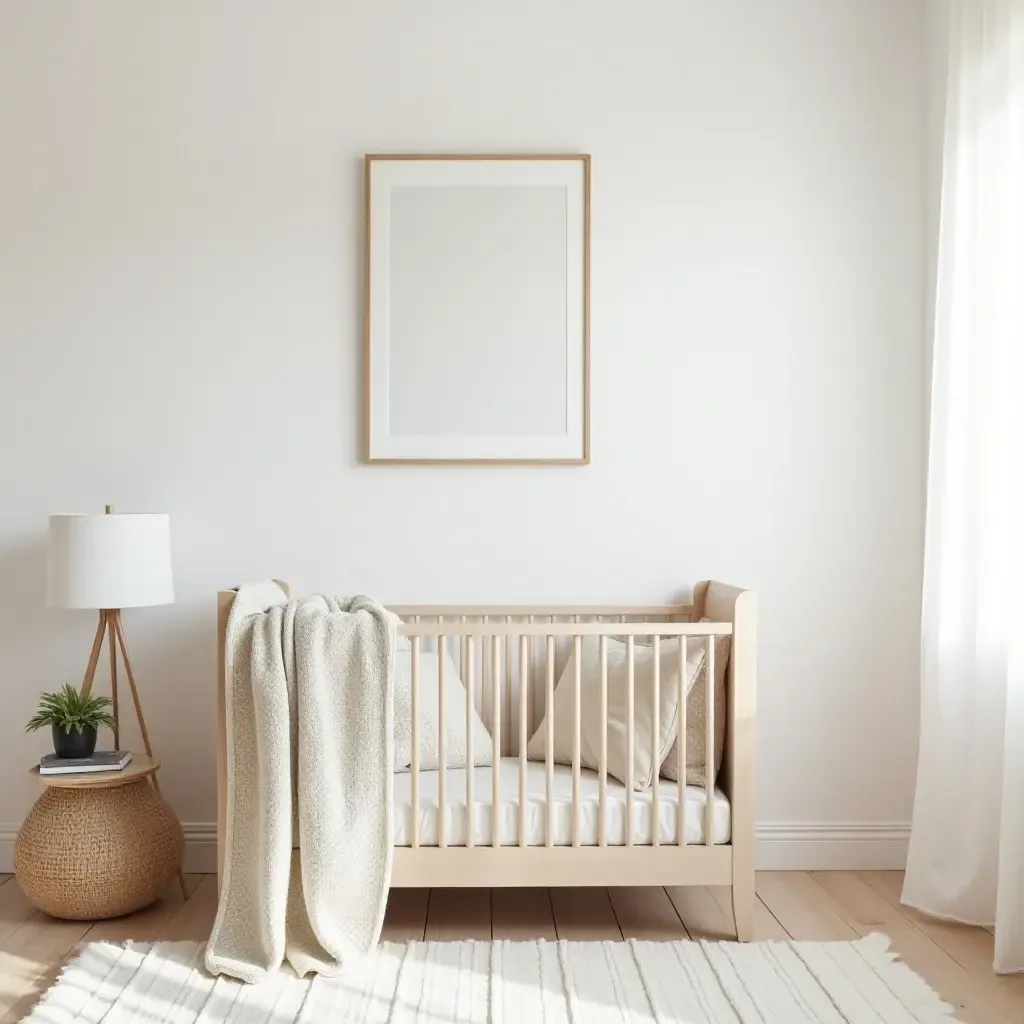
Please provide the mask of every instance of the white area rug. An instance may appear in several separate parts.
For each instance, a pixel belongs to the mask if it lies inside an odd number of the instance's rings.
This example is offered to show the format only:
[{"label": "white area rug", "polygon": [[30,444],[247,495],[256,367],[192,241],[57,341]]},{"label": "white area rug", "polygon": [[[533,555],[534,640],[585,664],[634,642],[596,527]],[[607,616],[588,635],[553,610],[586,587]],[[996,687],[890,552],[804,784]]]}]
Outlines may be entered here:
[{"label": "white area rug", "polygon": [[375,1022],[480,1022],[484,1024],[601,1024],[605,1022],[802,1024],[807,1021],[834,1024],[951,1024],[950,1010],[925,983],[889,951],[886,937],[876,935],[854,942],[767,942],[746,944],[682,942],[479,942],[386,944],[336,977],[298,978],[284,971],[255,987],[204,973],[201,943],[128,944],[92,943],[72,962],[26,1020],[36,1024],[152,1022]]}]

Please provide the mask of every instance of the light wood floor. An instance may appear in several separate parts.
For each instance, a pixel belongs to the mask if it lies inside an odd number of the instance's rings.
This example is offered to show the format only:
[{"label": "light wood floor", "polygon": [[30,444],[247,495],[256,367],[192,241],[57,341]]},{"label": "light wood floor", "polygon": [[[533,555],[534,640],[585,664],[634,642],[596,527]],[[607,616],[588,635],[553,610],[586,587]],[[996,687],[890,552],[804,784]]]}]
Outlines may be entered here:
[{"label": "light wood floor", "polygon": [[[1020,1024],[1024,1019],[1024,976],[1000,977],[992,973],[993,937],[988,931],[931,920],[899,904],[901,872],[763,872],[758,874],[757,939],[844,940],[877,931],[888,934],[902,958],[958,1009],[957,1018],[975,1024]],[[560,938],[575,940],[638,938],[661,940],[734,938],[727,888],[615,888],[607,889],[393,890],[382,937],[393,940],[423,939]],[[188,876],[190,898],[185,902],[176,886],[162,902],[127,918],[94,923],[56,921],[34,910],[10,875],[0,878],[0,1021],[18,1021],[55,977],[61,963],[81,941],[108,940],[206,939],[211,927],[216,906],[216,878],[210,874]]]}]

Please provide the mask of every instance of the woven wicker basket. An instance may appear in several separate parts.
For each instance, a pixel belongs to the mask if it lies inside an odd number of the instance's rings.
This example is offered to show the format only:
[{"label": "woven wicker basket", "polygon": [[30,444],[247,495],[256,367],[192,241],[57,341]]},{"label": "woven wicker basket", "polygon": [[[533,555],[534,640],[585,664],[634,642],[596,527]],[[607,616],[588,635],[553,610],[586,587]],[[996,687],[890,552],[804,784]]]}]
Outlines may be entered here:
[{"label": "woven wicker basket", "polygon": [[181,863],[184,845],[182,829],[174,814],[146,778],[116,788],[78,789],[48,788],[32,808],[17,837],[14,856],[15,875],[27,897],[38,908],[57,918],[85,920],[122,916],[155,902],[175,877]]}]

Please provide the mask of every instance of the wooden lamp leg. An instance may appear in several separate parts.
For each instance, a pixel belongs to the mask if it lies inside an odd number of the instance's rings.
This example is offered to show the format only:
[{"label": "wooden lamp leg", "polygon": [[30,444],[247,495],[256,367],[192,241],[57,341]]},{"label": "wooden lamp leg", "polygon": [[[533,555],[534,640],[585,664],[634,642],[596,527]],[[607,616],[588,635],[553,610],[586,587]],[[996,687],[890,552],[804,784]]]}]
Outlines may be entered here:
[{"label": "wooden lamp leg", "polygon": [[[112,629],[116,634],[134,706],[139,723],[144,747],[148,757],[153,758],[153,753],[132,669],[121,622],[119,609],[109,612],[111,618]],[[188,898],[186,884],[183,872],[179,867],[178,876],[184,900]],[[150,777],[154,787],[159,794],[160,789],[156,771]]]},{"label": "wooden lamp leg", "polygon": [[112,613],[113,625],[117,637],[134,706],[140,726],[143,743],[148,757],[153,758],[153,753],[140,701],[120,620],[120,614],[116,611]]},{"label": "wooden lamp leg", "polygon": [[115,612],[107,616],[112,707],[112,714],[114,719],[113,736],[113,743],[115,751],[120,749],[119,736],[119,717],[117,668],[115,638]]},{"label": "wooden lamp leg", "polygon": [[102,646],[103,636],[108,624],[108,613],[104,610],[99,611],[99,620],[81,690],[81,695],[86,698],[90,694]]}]

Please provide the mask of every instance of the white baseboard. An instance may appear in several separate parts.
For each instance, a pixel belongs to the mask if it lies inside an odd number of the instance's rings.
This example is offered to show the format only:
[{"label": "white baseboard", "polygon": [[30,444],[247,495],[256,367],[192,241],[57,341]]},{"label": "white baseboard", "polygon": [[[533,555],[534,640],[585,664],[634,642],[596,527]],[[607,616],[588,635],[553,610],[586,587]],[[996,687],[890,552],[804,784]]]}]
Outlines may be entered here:
[{"label": "white baseboard", "polygon": [[215,873],[217,869],[217,830],[216,823],[190,823],[183,825],[185,840],[184,868],[185,872],[206,873]]},{"label": "white baseboard", "polygon": [[775,823],[758,825],[756,831],[756,863],[759,870],[903,870],[906,865],[910,828],[909,823],[854,823],[794,824]]},{"label": "white baseboard", "polygon": [[[757,826],[757,867],[763,870],[902,870],[905,866],[910,830],[909,824],[861,823],[788,824],[772,823]],[[187,872],[207,873],[216,871],[216,823],[184,823],[183,828],[186,842],[184,867]],[[0,825],[0,873],[13,871],[13,856],[17,825]]]}]

